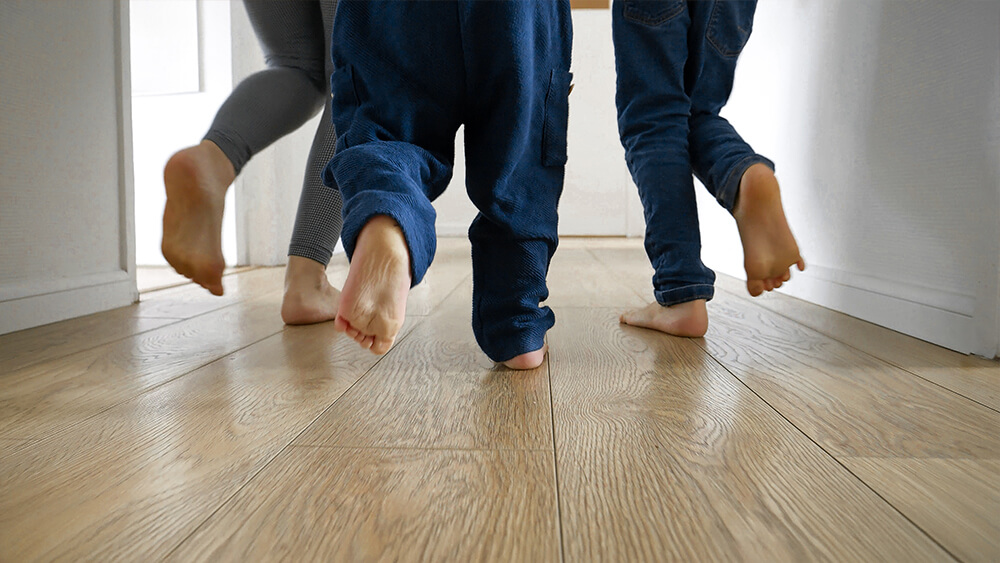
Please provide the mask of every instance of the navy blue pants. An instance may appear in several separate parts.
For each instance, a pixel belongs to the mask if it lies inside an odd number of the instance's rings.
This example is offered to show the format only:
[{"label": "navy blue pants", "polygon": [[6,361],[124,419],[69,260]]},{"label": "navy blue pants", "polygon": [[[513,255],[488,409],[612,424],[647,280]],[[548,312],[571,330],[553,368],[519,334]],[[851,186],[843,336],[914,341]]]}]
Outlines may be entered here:
[{"label": "navy blue pants", "polygon": [[655,271],[653,283],[656,302],[666,306],[699,299],[710,300],[714,295],[715,274],[700,261],[701,244],[692,172],[696,174],[721,205],[732,213],[743,172],[755,162],[774,167],[771,161],[755,152],[719,113],[730,97],[737,60],[751,33],[756,1],[712,0],[614,0],[613,5],[613,36],[616,56],[618,125],[628,165],[642,200],[646,223],[645,248]]},{"label": "navy blue pants", "polygon": [[431,203],[447,187],[453,170],[455,131],[464,123],[468,194],[480,212],[469,229],[473,266],[473,327],[479,345],[493,361],[503,361],[543,347],[545,332],[554,325],[554,313],[538,304],[547,298],[546,274],[557,245],[557,206],[564,178],[572,34],[569,1],[461,1],[406,2],[392,1],[340,2],[333,29],[332,117],[338,137],[336,153],[323,175],[326,182],[342,191],[344,223],[342,237],[348,257],[352,256],[360,229],[375,215],[389,215],[400,225],[410,251],[413,285],[421,281],[436,249],[435,212]]}]

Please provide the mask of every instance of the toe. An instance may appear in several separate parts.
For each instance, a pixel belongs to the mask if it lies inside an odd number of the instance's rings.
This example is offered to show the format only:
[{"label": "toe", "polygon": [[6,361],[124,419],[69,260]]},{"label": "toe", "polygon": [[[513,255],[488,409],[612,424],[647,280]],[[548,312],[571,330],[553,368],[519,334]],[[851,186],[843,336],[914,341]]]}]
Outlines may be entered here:
[{"label": "toe", "polygon": [[391,347],[393,343],[394,339],[376,338],[372,346],[371,347],[371,351],[376,354],[381,355],[387,353]]},{"label": "toe", "polygon": [[374,342],[375,338],[374,336],[364,336],[359,341],[359,343],[363,349],[371,349]]},{"label": "toe", "polygon": [[750,295],[754,297],[761,295],[764,291],[764,283],[760,280],[747,280],[747,288]]}]

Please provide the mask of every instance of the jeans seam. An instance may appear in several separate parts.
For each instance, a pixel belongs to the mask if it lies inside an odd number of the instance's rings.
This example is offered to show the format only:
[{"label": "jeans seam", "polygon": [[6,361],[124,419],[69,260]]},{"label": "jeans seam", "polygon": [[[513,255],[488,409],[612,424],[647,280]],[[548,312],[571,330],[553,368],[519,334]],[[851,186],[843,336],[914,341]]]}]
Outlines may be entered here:
[{"label": "jeans seam", "polygon": [[[706,37],[709,42],[718,52],[722,57],[730,59],[738,57],[741,53],[746,44],[745,40],[742,46],[736,50],[731,50],[721,45],[715,40],[713,31],[717,18],[717,14],[719,6],[719,0],[716,0],[713,6],[706,33]],[[746,31],[739,26],[736,26],[742,31]]]},{"label": "jeans seam", "polygon": [[645,17],[630,10],[630,3],[625,2],[623,8],[623,15],[624,19],[633,23],[649,26],[659,26],[671,20],[683,12],[684,6],[684,2],[678,2],[676,7],[672,13],[657,17]]}]

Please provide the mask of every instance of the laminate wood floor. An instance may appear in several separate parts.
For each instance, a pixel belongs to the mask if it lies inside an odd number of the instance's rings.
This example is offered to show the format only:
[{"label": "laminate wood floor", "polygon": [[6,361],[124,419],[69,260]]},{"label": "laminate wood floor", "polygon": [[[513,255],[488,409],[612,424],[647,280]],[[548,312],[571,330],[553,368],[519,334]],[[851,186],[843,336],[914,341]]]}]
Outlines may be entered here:
[{"label": "laminate wood floor", "polygon": [[[705,339],[682,339],[617,324],[621,311],[651,301],[650,272],[640,241],[619,239],[565,239],[553,261],[548,301],[557,316],[546,363],[530,372],[512,372],[487,360],[471,331],[471,259],[466,241],[444,238],[425,282],[412,291],[404,330],[391,352],[376,358],[328,324],[285,328],[278,317],[283,271],[262,267],[225,276],[226,296],[216,298],[190,284],[148,293],[134,306],[0,337],[0,561],[164,560],[718,561],[1000,561],[1000,364],[955,353],[777,293],[751,300],[737,280],[720,276]],[[348,264],[338,255],[327,272],[334,285],[343,285]]]}]

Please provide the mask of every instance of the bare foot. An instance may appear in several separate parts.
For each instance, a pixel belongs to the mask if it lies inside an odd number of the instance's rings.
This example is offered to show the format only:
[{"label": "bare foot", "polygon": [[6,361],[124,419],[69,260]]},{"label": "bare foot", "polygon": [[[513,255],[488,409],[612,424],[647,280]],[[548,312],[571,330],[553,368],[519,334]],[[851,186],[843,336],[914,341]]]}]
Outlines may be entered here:
[{"label": "bare foot", "polygon": [[220,148],[210,141],[203,141],[198,145],[183,149],[170,158],[164,169],[164,180],[167,199],[163,217],[163,235],[161,250],[168,263],[179,273],[189,278],[216,295],[223,295],[222,276],[225,265],[221,247],[221,231],[226,190],[235,178],[234,168]]},{"label": "bare foot", "polygon": [[285,323],[291,325],[311,324],[334,320],[337,314],[341,293],[328,282],[324,265],[311,259],[297,256],[289,256],[285,279],[285,287],[281,311],[282,318]]},{"label": "bare foot", "polygon": [[695,338],[704,336],[707,331],[708,323],[706,300],[700,299],[666,307],[654,302],[642,308],[629,311],[621,315],[620,322],[632,326],[647,328],[677,336]]},{"label": "bare foot", "polygon": [[516,370],[530,370],[539,367],[542,363],[547,349],[547,345],[543,345],[543,347],[537,350],[516,356],[509,360],[502,362],[507,367]]},{"label": "bare foot", "polygon": [[369,220],[359,234],[335,321],[335,327],[338,331],[345,332],[362,346],[376,354],[384,354],[390,349],[404,321],[406,302],[411,282],[409,253],[402,231],[396,222],[388,216],[378,215]]},{"label": "bare foot", "polygon": [[779,186],[772,170],[764,164],[758,163],[749,167],[742,177],[736,205],[733,214],[736,220],[744,252],[748,291],[753,297],[779,287],[790,278],[790,267],[795,264],[800,271],[805,269],[805,263],[800,254],[798,247],[787,223],[781,202]]}]

